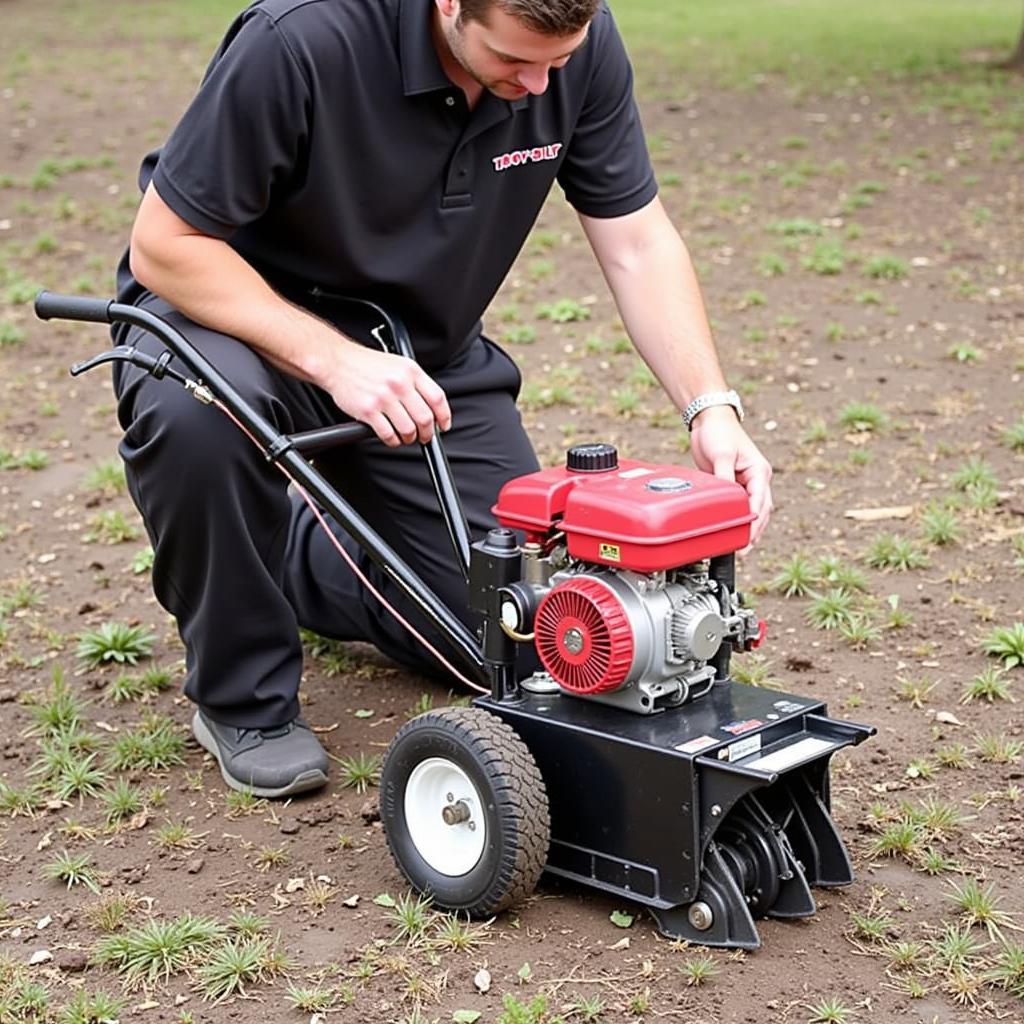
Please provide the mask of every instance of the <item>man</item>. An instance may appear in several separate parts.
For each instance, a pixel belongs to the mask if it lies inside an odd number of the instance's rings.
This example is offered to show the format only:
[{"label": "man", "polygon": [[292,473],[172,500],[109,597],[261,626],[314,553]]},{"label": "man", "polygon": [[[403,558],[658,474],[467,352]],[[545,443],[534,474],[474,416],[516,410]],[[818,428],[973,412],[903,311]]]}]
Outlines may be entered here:
[{"label": "man", "polygon": [[[239,15],[214,58],[199,92],[162,151],[146,158],[140,179],[144,195],[119,280],[121,297],[169,317],[279,429],[289,432],[335,422],[340,411],[371,426],[380,441],[343,449],[320,462],[332,480],[454,610],[466,607],[466,590],[451,556],[416,445],[440,428],[474,536],[493,525],[489,509],[502,483],[537,466],[514,405],[520,381],[515,364],[481,334],[479,318],[510,268],[555,178],[578,213],[632,338],[676,405],[692,416],[693,453],[698,466],[745,484],[761,531],[770,511],[769,466],[739,425],[737,398],[726,390],[686,249],[661,209],[632,94],[631,71],[611,16],[600,0],[261,0]],[[155,548],[154,585],[159,601],[175,615],[188,653],[186,692],[198,706],[192,725],[199,742],[218,759],[227,784],[268,796],[288,795],[326,782],[326,756],[299,715],[300,624],[330,637],[367,639],[405,664],[428,665],[428,657],[340,563],[312,516],[287,495],[284,480],[224,417],[123,363],[115,376],[129,484]],[[358,344],[367,327],[324,293],[369,297],[405,320],[417,352],[417,363]],[[391,589],[346,538],[349,549],[385,592]],[[155,343],[129,330],[144,348]]]}]

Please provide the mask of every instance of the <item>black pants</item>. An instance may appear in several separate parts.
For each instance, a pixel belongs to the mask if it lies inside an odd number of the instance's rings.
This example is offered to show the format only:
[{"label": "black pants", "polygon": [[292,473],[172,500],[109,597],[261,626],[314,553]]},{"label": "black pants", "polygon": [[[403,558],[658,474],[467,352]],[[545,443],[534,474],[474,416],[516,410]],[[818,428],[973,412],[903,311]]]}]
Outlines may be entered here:
[{"label": "black pants", "polygon": [[[298,714],[297,694],[302,664],[299,625],[331,638],[367,640],[402,664],[437,673],[438,663],[365,591],[299,497],[287,491],[287,480],[217,408],[200,404],[176,383],[158,381],[127,363],[114,365],[119,419],[125,432],[120,447],[131,494],[142,515],[155,552],[153,583],[157,599],[176,619],[187,654],[186,694],[218,722],[251,728],[281,725]],[[374,440],[333,450],[315,460],[320,470],[460,618],[475,626],[467,595],[418,445],[391,449]],[[538,467],[514,403],[521,379],[510,358],[486,339],[478,339],[456,361],[432,375],[446,392],[454,420],[443,441],[474,540],[495,524],[490,509],[503,482]],[[243,343],[195,324],[153,296],[142,304],[176,326],[256,409],[285,434],[331,424],[342,418],[327,392],[277,371]],[[351,539],[338,529],[337,536],[378,589],[434,643],[451,650]],[[140,329],[130,328],[119,340],[158,355],[163,346]]]}]

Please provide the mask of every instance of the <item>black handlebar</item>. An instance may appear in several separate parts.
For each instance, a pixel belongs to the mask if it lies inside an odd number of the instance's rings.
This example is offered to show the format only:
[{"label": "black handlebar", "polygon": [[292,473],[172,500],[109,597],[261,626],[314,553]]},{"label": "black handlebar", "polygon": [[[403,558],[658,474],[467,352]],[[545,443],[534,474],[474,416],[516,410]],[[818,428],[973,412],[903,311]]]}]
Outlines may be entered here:
[{"label": "black handlebar", "polygon": [[111,323],[110,307],[114,303],[110,300],[91,297],[56,294],[42,290],[36,297],[34,307],[36,315],[42,320],[61,319],[101,323]]}]

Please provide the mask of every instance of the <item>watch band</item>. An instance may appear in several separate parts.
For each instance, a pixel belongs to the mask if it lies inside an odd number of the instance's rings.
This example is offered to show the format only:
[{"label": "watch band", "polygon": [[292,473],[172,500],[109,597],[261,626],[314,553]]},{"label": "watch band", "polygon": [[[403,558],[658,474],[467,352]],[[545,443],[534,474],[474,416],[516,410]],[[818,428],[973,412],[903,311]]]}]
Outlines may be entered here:
[{"label": "watch band", "polygon": [[682,413],[683,422],[688,430],[692,430],[693,421],[699,413],[710,407],[726,405],[731,406],[735,411],[740,422],[742,422],[745,414],[740,397],[735,390],[729,390],[702,394],[693,399],[685,408]]}]

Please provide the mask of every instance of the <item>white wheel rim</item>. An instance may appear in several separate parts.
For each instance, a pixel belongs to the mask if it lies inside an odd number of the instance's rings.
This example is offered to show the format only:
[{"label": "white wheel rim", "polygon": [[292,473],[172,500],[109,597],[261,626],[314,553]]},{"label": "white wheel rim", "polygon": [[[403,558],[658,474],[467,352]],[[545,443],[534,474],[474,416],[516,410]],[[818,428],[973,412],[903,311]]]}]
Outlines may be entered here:
[{"label": "white wheel rim", "polygon": [[[430,758],[420,763],[411,774],[405,789],[404,806],[407,829],[417,852],[431,868],[441,874],[452,877],[466,875],[479,862],[486,844],[486,826],[477,789],[461,767],[446,758]],[[458,816],[466,819],[449,825],[442,816],[446,808],[458,811]]]}]

